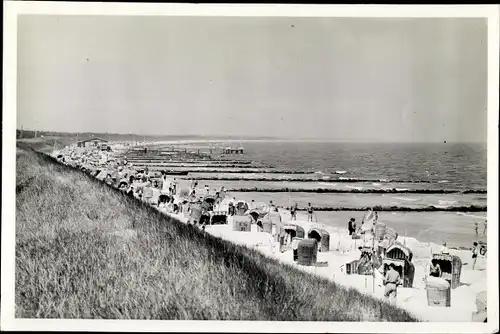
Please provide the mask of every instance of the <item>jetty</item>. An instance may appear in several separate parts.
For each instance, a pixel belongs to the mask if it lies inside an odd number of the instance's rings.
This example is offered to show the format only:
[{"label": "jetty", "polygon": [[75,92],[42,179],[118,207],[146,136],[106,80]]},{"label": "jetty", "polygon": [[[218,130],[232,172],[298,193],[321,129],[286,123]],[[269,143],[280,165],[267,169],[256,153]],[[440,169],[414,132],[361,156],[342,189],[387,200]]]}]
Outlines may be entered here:
[{"label": "jetty", "polygon": [[244,154],[244,148],[242,147],[225,147],[222,152],[224,154]]}]

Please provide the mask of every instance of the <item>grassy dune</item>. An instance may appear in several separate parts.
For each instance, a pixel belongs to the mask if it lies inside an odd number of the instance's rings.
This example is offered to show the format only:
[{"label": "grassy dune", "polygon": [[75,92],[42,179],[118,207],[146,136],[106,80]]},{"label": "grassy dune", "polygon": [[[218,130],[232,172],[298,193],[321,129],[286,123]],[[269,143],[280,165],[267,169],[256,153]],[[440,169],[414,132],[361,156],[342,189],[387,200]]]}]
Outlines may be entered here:
[{"label": "grassy dune", "polygon": [[417,321],[414,317],[403,310],[361,294],[353,289],[347,289],[268,258],[255,251],[225,241],[169,218],[76,170],[57,164],[52,158],[25,148],[17,147],[16,203],[16,317],[27,318],[203,319],[236,320]]}]

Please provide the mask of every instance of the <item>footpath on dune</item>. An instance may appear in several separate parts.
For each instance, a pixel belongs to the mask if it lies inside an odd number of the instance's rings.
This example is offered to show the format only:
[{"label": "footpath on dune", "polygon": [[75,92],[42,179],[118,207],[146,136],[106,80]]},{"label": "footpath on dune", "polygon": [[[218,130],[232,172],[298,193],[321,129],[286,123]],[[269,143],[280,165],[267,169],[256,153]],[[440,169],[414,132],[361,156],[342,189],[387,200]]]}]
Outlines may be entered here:
[{"label": "footpath on dune", "polygon": [[57,163],[55,159],[27,148],[17,147],[16,202],[16,316],[26,318],[61,318],[152,319],[268,320],[365,321],[418,321],[410,312],[316,276],[309,274],[265,256],[259,252],[218,238],[161,213],[138,200],[131,198],[82,172]]}]

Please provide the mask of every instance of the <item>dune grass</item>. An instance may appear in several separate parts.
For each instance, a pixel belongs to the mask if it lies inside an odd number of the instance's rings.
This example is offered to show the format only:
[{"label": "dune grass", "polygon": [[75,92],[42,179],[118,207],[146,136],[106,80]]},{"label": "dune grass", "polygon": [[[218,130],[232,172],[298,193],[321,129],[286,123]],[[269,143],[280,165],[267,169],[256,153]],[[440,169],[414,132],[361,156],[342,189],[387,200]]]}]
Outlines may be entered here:
[{"label": "dune grass", "polygon": [[18,146],[17,151],[16,203],[16,318],[145,319],[222,320],[411,321],[417,321],[411,314],[394,306],[362,294],[353,289],[347,289],[264,256],[256,251],[219,239],[168,217],[134,199],[130,198],[81,172],[59,164],[46,155]]}]

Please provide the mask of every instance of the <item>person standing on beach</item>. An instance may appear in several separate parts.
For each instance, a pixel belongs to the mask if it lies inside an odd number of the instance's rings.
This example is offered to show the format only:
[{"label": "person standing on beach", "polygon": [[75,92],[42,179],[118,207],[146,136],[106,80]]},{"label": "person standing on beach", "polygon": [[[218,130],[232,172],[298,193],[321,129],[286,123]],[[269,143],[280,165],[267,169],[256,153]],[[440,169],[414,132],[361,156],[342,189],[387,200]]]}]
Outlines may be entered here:
[{"label": "person standing on beach", "polygon": [[447,247],[447,243],[445,242],[444,241],[443,246],[441,249],[441,253],[444,254],[449,254],[449,249]]},{"label": "person standing on beach", "polygon": [[297,213],[298,205],[296,202],[291,208],[291,218],[292,220],[296,220],[297,216],[296,218]]},{"label": "person standing on beach", "polygon": [[169,186],[167,177],[165,172],[163,171],[160,173],[162,174],[161,178],[162,184],[162,188],[161,193],[164,194],[168,194],[169,192]]},{"label": "person standing on beach", "polygon": [[270,200],[268,210],[268,212],[273,212],[275,207],[275,206],[272,200]]},{"label": "person standing on beach", "polygon": [[124,168],[120,167],[119,166],[117,176],[118,180],[120,180],[121,181],[124,177],[125,173],[124,175],[123,169]]},{"label": "person standing on beach", "polygon": [[473,243],[472,254],[473,264],[472,268],[474,271],[477,260],[478,250],[478,243],[476,242]]},{"label": "person standing on beach", "polygon": [[176,195],[177,193],[177,183],[176,178],[174,178],[172,184],[172,189],[173,195]]},{"label": "person standing on beach", "polygon": [[312,223],[313,219],[313,212],[314,214],[313,207],[312,208],[311,203],[308,203],[307,213],[308,215],[308,221],[310,220]]},{"label": "person standing on beach", "polygon": [[478,234],[478,222],[475,222],[475,231],[477,237]]},{"label": "person standing on beach", "polygon": [[392,301],[396,300],[397,294],[397,288],[401,283],[401,279],[400,275],[396,270],[394,263],[390,263],[389,268],[384,279],[385,291],[385,292],[384,296]]},{"label": "person standing on beach", "polygon": [[352,228],[353,230],[352,226],[353,218],[350,218],[350,219],[348,223],[348,229],[349,235],[352,235],[353,233]]},{"label": "person standing on beach", "polygon": [[229,202],[228,207],[228,215],[230,216],[234,216],[235,214],[235,208],[233,202]]},{"label": "person standing on beach", "polygon": [[192,179],[191,182],[189,184],[189,195],[187,196],[192,196],[194,192],[194,182]]},{"label": "person standing on beach", "polygon": [[485,220],[483,224],[484,226],[483,234],[486,234],[487,228],[487,220]]},{"label": "person standing on beach", "polygon": [[355,218],[350,218],[348,225],[348,227],[349,235],[353,235],[355,233],[356,229]]},{"label": "person standing on beach", "polygon": [[126,191],[127,196],[131,197],[129,198],[134,198],[134,187],[132,184]]}]

